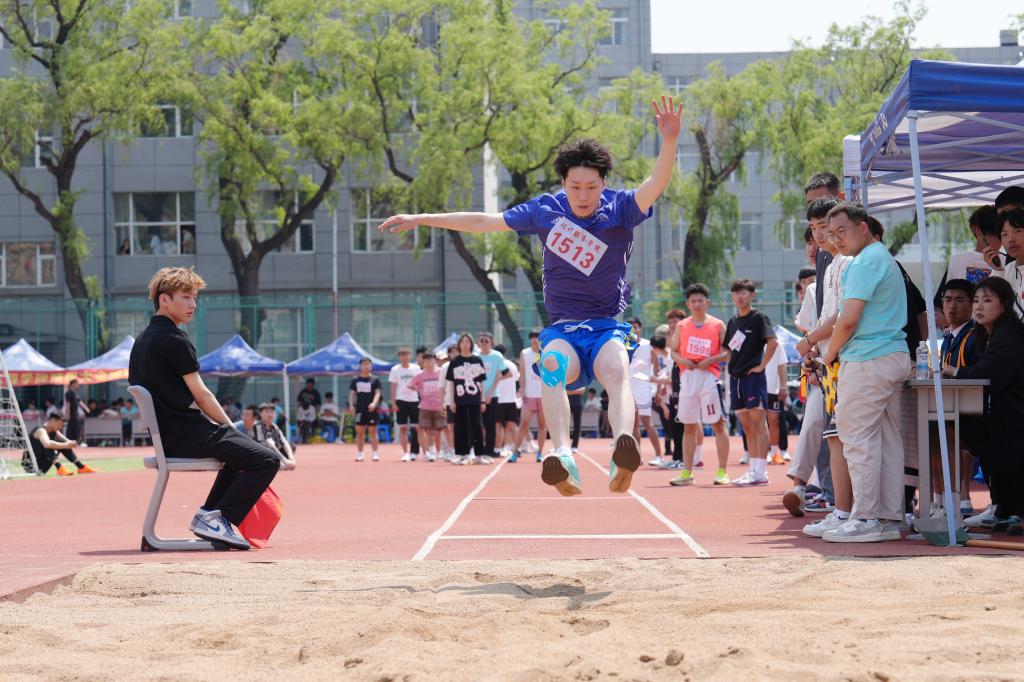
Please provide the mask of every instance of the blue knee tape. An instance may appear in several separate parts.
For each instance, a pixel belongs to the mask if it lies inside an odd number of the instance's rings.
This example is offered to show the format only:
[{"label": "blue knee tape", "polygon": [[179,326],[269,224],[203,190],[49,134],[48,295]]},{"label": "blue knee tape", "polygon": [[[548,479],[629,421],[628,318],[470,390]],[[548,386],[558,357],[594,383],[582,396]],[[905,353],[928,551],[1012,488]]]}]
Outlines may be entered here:
[{"label": "blue knee tape", "polygon": [[[544,352],[541,356],[540,360],[539,369],[540,377],[546,385],[553,388],[560,385],[565,386],[567,373],[569,362],[568,357],[563,353],[553,350]],[[550,370],[546,367],[545,360],[550,357],[555,358],[558,366],[556,370]]]}]

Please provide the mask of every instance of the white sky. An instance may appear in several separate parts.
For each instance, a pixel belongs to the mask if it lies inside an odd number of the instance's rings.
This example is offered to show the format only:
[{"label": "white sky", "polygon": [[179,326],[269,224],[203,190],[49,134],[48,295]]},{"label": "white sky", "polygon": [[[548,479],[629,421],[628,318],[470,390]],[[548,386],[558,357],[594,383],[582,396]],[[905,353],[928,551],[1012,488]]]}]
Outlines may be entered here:
[{"label": "white sky", "polygon": [[[713,3],[702,0],[651,0],[652,50],[656,53],[783,51],[789,49],[792,38],[811,38],[814,45],[819,45],[830,24],[850,25],[871,14],[887,18],[893,17],[893,0],[864,0],[849,3],[800,0],[719,0]],[[1024,13],[1024,3],[1019,0],[924,0],[929,13],[917,28],[917,41],[919,47],[998,47],[999,30],[1012,27],[1011,17]]]}]

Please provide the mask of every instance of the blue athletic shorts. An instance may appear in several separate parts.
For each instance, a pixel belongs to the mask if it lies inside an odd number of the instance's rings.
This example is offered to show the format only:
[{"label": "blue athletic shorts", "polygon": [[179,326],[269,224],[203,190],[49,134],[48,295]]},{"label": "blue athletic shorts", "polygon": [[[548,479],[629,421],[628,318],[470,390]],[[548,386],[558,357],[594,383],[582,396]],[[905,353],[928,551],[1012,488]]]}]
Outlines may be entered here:
[{"label": "blue athletic shorts", "polygon": [[[572,347],[580,361],[580,373],[578,378],[566,387],[569,390],[586,387],[595,381],[593,366],[600,349],[610,340],[617,340],[623,343],[631,359],[634,352],[638,345],[638,340],[634,334],[630,324],[619,322],[612,318],[600,318],[574,322],[568,322],[556,324],[541,331],[539,338],[542,349],[546,349],[549,343],[556,339],[564,340]],[[534,372],[539,375],[539,366],[534,364]]]},{"label": "blue athletic shorts", "polygon": [[763,372],[754,374],[748,374],[740,377],[730,376],[731,407],[732,411],[747,409],[768,408],[768,400],[766,378]]}]

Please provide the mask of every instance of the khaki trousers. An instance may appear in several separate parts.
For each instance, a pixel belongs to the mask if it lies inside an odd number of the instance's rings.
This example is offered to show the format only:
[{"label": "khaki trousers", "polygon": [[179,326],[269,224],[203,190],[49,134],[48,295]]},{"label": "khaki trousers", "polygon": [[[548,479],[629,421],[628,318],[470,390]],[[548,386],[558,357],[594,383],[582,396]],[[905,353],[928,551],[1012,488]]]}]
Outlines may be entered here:
[{"label": "khaki trousers", "polygon": [[808,388],[803,420],[798,442],[788,474],[804,481],[808,481],[816,463],[821,446],[824,423],[824,403],[822,391],[819,386],[809,383]]},{"label": "khaki trousers", "polygon": [[866,361],[842,361],[839,373],[839,384],[842,388],[842,398],[837,405],[836,422],[851,477],[854,499],[851,517],[864,520],[873,519],[899,521],[903,519],[904,451],[898,426],[899,422],[903,384],[910,374],[911,365],[908,352],[897,352]]}]

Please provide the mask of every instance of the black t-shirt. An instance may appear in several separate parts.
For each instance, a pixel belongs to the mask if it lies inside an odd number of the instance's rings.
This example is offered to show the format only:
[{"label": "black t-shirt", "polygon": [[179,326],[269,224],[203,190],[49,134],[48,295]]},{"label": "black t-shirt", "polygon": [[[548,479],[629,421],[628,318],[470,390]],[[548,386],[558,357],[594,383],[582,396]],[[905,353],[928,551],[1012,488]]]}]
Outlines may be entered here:
[{"label": "black t-shirt", "polygon": [[[30,442],[37,464],[41,464],[49,457],[48,453],[53,451],[44,447],[37,435],[44,427],[40,426],[32,431],[29,438]],[[55,440],[55,436],[56,432],[47,431],[47,435],[51,440]]]},{"label": "black t-shirt", "polygon": [[321,397],[317,389],[304,388],[297,396],[297,403],[301,405],[304,403],[319,407],[321,404]]},{"label": "black t-shirt", "polygon": [[907,308],[907,322],[903,329],[906,334],[906,340],[911,357],[915,355],[917,347],[922,339],[918,322],[918,316],[927,309],[927,305],[920,291],[910,278],[902,265],[896,261],[903,278],[906,292]]},{"label": "black t-shirt", "polygon": [[762,363],[767,339],[776,337],[772,325],[767,315],[757,309],[753,309],[746,316],[735,316],[728,321],[725,337],[725,341],[731,353],[728,363],[728,370],[731,376],[739,377],[745,375],[753,368]]},{"label": "black t-shirt", "polygon": [[65,392],[65,399],[66,415],[68,422],[73,421],[77,422],[80,418],[79,413],[79,397],[76,391],[70,389]]},{"label": "black t-shirt", "polygon": [[446,380],[454,382],[454,396],[455,404],[459,406],[472,405],[480,405],[482,401],[483,381],[486,374],[486,367],[478,356],[473,355],[469,357],[460,356],[451,361],[448,367]]},{"label": "black t-shirt", "polygon": [[[832,254],[823,249],[819,249],[817,253],[815,263],[816,277],[816,281],[820,283],[825,281],[825,272],[828,266],[833,260]],[[823,304],[824,286],[818,285],[815,294],[816,317],[820,317]]]},{"label": "black t-shirt", "polygon": [[183,377],[199,370],[199,365],[195,348],[184,331],[178,328],[169,317],[156,315],[151,318],[149,325],[137,338],[131,352],[129,364],[129,384],[146,387],[152,395],[156,417],[165,451],[168,456],[181,456],[188,449],[199,445],[221,428],[209,420],[194,404],[194,398]]},{"label": "black t-shirt", "polygon": [[376,392],[381,391],[381,382],[377,377],[373,376],[368,377],[358,376],[352,380],[350,387],[350,391],[354,391],[356,395],[354,409],[356,413],[362,414],[369,411],[369,407],[375,396]]}]

